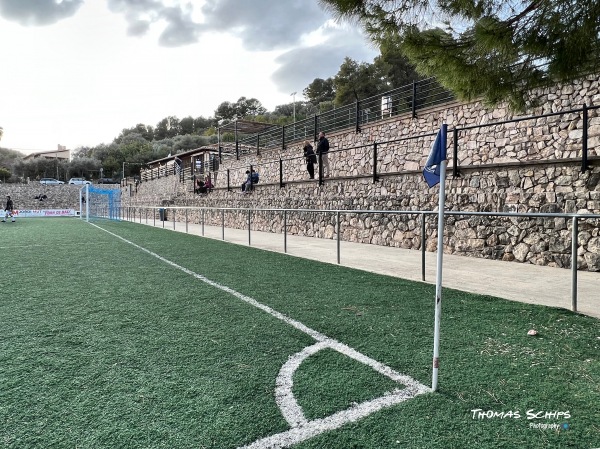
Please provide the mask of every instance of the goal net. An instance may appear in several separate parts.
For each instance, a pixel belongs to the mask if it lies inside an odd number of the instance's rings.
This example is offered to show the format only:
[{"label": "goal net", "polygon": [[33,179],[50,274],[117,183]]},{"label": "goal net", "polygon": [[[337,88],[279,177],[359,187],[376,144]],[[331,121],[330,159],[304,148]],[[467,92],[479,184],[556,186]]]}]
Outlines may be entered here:
[{"label": "goal net", "polygon": [[121,190],[117,188],[101,188],[91,185],[85,185],[80,191],[80,216],[87,221],[95,219],[101,219],[120,220],[121,194]]}]

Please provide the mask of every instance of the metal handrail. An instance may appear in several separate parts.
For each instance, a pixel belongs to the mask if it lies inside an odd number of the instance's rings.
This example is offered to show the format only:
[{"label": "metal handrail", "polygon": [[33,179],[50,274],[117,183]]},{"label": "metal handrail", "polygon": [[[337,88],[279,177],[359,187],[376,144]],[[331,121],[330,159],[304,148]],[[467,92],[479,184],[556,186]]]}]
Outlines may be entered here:
[{"label": "metal handrail", "polygon": [[[279,212],[283,217],[283,223],[284,253],[287,253],[287,227],[289,213],[324,213],[336,215],[337,253],[337,263],[340,264],[341,256],[340,237],[342,233],[340,216],[351,214],[371,214],[412,215],[421,216],[421,266],[422,280],[425,281],[425,256],[426,238],[425,219],[429,216],[438,216],[438,212],[433,211],[387,210],[350,210],[328,209],[314,209],[302,208],[298,209],[276,208],[252,208],[218,207],[174,206],[122,206],[123,210],[120,215],[129,221],[135,221],[135,209],[153,210],[154,221],[158,210],[185,210],[185,217],[186,233],[188,229],[188,210],[196,210],[201,212],[202,236],[204,233],[206,211],[221,211],[222,240],[225,240],[225,211],[239,212],[247,215],[248,237],[248,245],[251,246],[251,240],[252,214],[258,212]],[[571,243],[571,311],[577,311],[577,240],[580,220],[593,219],[600,219],[600,214],[560,213],[523,213],[501,212],[445,211],[443,215],[459,216],[505,217],[510,218],[560,218],[571,219],[572,224]],[[173,230],[175,230],[176,214],[172,214]],[[140,224],[142,221],[142,214],[140,210],[139,216]],[[148,216],[146,212],[146,224],[148,224]],[[162,228],[167,220],[163,220]]]}]

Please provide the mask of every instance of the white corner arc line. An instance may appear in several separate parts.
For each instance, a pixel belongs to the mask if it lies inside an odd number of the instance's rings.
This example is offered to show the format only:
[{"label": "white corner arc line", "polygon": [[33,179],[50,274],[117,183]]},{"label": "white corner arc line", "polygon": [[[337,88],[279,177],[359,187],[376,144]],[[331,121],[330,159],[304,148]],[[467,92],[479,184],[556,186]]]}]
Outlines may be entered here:
[{"label": "white corner arc line", "polygon": [[317,343],[308,347],[296,354],[290,356],[279,372],[284,372],[283,376],[291,376],[304,359],[326,347],[333,349],[372,368],[376,371],[404,385],[405,389],[397,389],[382,396],[359,404],[324,418],[308,421],[304,416],[300,407],[291,394],[291,385],[281,386],[280,392],[285,401],[285,405],[290,407],[284,410],[277,400],[284,417],[292,428],[286,431],[260,439],[242,448],[264,449],[288,447],[311,438],[324,432],[336,429],[350,422],[356,421],[377,411],[430,391],[430,388],[413,379],[409,376],[401,374],[386,365],[379,362],[334,339],[330,338],[323,334],[237,291],[209,279],[159,255],[145,248],[93,223],[89,224],[187,274],[211,286],[227,293],[267,313],[315,339]]},{"label": "white corner arc line", "polygon": [[292,428],[305,425],[309,422],[305,417],[301,407],[298,404],[293,393],[293,376],[304,360],[327,346],[326,342],[318,342],[289,357],[281,368],[276,380],[275,398],[284,418]]}]

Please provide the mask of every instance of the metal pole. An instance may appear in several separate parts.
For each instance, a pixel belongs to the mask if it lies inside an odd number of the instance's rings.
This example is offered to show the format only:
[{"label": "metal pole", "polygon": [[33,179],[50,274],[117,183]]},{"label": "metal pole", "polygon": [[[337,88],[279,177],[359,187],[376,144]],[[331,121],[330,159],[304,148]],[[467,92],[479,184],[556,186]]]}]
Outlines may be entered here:
[{"label": "metal pole", "polygon": [[287,210],[284,210],[283,224],[284,244],[284,253],[287,253]]},{"label": "metal pole", "polygon": [[426,244],[425,235],[426,230],[425,227],[425,220],[426,216],[425,214],[421,214],[422,219],[421,220],[421,254],[422,276],[422,280],[425,281],[425,248]]},{"label": "metal pole", "polygon": [[417,82],[413,81],[412,86],[412,118],[416,118],[416,101],[417,103],[416,96],[416,83]]},{"label": "metal pole", "polygon": [[571,307],[572,311],[576,312],[577,310],[577,267],[578,229],[578,217],[572,217],[572,235],[571,258],[572,284],[571,293],[572,299],[572,303]]},{"label": "metal pole", "polygon": [[222,209],[222,240],[225,240],[225,211],[226,210]]},{"label": "metal pole", "polygon": [[341,230],[340,221],[340,211],[336,211],[336,218],[337,238],[337,263],[340,264],[340,228]]},{"label": "metal pole", "polygon": [[188,209],[185,209],[185,219],[186,233],[188,233]]},{"label": "metal pole", "polygon": [[174,207],[173,212],[173,229],[174,231],[176,226],[175,221],[176,209]]},{"label": "metal pole", "polygon": [[[437,391],[439,364],[440,331],[441,311],[442,289],[443,244],[444,218],[445,196],[445,183],[447,159],[441,161],[440,168],[439,196],[438,215],[437,248],[436,290],[434,323],[434,338],[433,361],[432,386],[432,391]],[[442,124],[442,145],[445,150],[446,142],[447,124]]]},{"label": "metal pole", "polygon": [[453,177],[457,177],[460,176],[459,170],[458,153],[458,129],[454,127],[453,132]]},{"label": "metal pole", "polygon": [[378,155],[377,146],[377,142],[374,142],[373,145],[373,183],[375,183],[379,180],[377,173],[377,161]]},{"label": "metal pole", "polygon": [[153,208],[153,227],[155,227],[156,215],[156,210],[157,209]]},{"label": "metal pole", "polygon": [[206,235],[205,234],[205,211],[203,208],[201,211],[201,216],[202,232],[202,236]]},{"label": "metal pole", "polygon": [[582,163],[581,172],[583,173],[589,168],[588,165],[588,109],[585,103],[583,106],[583,112],[582,145]]},{"label": "metal pole", "polygon": [[248,213],[248,245],[251,246],[251,211],[249,208]]}]

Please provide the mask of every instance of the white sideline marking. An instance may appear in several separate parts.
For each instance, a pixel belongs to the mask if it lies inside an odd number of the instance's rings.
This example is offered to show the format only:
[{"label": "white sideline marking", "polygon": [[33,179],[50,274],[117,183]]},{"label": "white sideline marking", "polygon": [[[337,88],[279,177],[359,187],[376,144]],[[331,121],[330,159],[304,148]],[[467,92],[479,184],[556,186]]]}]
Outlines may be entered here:
[{"label": "white sideline marking", "polygon": [[[190,275],[211,286],[228,293],[305,333],[315,339],[316,343],[289,357],[287,362],[282,366],[277,378],[275,396],[283,416],[290,426],[290,430],[262,438],[239,449],[271,449],[287,447],[306,440],[325,432],[336,429],[350,422],[354,422],[384,408],[392,406],[421,394],[431,391],[430,388],[416,381],[409,376],[402,374],[340,342],[325,335],[259,302],[252,298],[207,278],[173,262],[141,246],[103,228],[93,223],[89,224]],[[356,405],[327,417],[310,421],[306,419],[292,392],[293,384],[293,374],[305,359],[324,348],[330,348],[370,367],[379,373],[405,386],[403,389],[396,389],[379,397]]]}]

